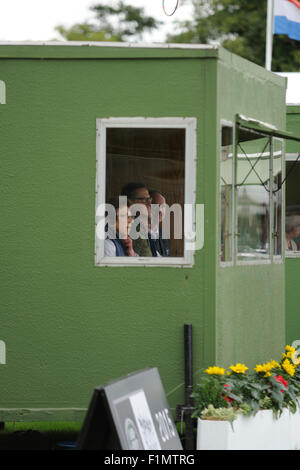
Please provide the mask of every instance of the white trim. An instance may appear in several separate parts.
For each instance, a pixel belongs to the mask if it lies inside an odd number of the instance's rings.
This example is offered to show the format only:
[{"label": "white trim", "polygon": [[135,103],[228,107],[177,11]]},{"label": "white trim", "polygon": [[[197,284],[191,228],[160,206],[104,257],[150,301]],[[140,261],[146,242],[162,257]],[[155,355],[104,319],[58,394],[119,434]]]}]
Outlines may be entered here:
[{"label": "white trim", "polygon": [[5,363],[6,365],[6,345],[4,341],[2,340],[0,340],[0,364],[4,365]]},{"label": "white trim", "polygon": [[[293,161],[297,160],[297,159],[299,155],[298,153],[286,153],[286,161]],[[299,162],[300,164],[300,160],[299,158]]]},{"label": "white trim", "polygon": [[6,104],[6,85],[4,81],[2,80],[0,80],[0,104]]},{"label": "white trim", "polygon": [[300,257],[300,251],[292,251],[286,250],[285,253],[285,258],[295,259],[299,259]]},{"label": "white trim", "polygon": [[272,264],[271,259],[261,259],[257,258],[255,259],[254,259],[246,261],[239,260],[237,259],[236,264],[237,266],[241,266],[258,265],[263,265]]},{"label": "white trim", "polygon": [[220,261],[220,267],[223,268],[230,267],[234,266],[234,265],[233,261],[228,262],[230,261],[224,262],[225,261]]},{"label": "white trim", "polygon": [[176,257],[169,257],[165,258],[161,257],[126,257],[123,262],[120,260],[124,259],[120,257],[112,258],[114,257],[103,257],[101,260],[95,263],[96,266],[128,266],[126,267],[134,266],[153,267],[157,266],[180,267],[192,267],[192,264],[184,262],[184,258]]},{"label": "white trim", "polygon": [[[194,233],[196,233],[195,204],[196,204],[196,163],[197,159],[196,150],[196,132],[197,118],[167,117],[163,118],[125,117],[116,118],[112,117],[103,119],[99,117],[96,121],[96,208],[105,204],[106,184],[106,128],[155,128],[159,129],[166,128],[179,128],[186,129],[185,150],[185,197],[184,204],[193,204],[192,223]],[[190,249],[186,249],[187,244],[192,245],[187,241],[184,242],[184,256],[176,258],[172,257],[159,257],[155,258],[151,257],[127,257],[123,258],[119,257],[114,258],[104,257],[104,243],[95,235],[95,266],[158,266],[191,267],[194,265],[194,251]],[[185,214],[184,223],[184,233],[186,233],[187,225],[187,218]],[[95,222],[95,229],[97,224],[97,219]]]},{"label": "white trim", "polygon": [[[300,257],[300,249],[299,251],[295,251],[285,250],[285,258],[294,259],[299,259]],[[296,161],[299,155],[300,154],[292,153],[286,153],[286,161]],[[300,165],[300,158],[297,163],[299,163]],[[287,182],[283,183],[286,184],[286,183]]]},{"label": "white trim", "polygon": [[[282,206],[281,228],[280,226],[282,243],[281,250],[281,255],[274,255],[274,243],[272,238],[274,229],[274,212],[273,189],[274,180],[273,169],[273,157],[280,154],[282,155],[281,162],[281,166],[282,178],[284,173],[284,165],[285,161],[283,157],[285,156],[284,138],[274,137],[269,137],[271,143],[270,152],[267,152],[270,156],[269,170],[271,186],[270,185],[269,202],[269,245],[270,249],[269,254],[266,255],[266,258],[260,259],[259,258],[246,260],[247,259],[241,260],[238,257],[243,255],[238,250],[238,239],[236,236],[235,247],[235,264],[241,266],[246,265],[273,264],[282,264],[284,259],[284,246],[283,246],[285,237],[284,230],[284,214]],[[282,152],[273,152],[274,147],[273,144],[274,141],[279,141],[282,145]],[[235,230],[236,234],[238,231],[238,214],[236,209]],[[237,205],[238,198],[237,195],[237,191],[235,191],[235,204]],[[239,153],[236,156],[236,165],[238,165],[238,160],[240,160]],[[255,121],[254,119],[246,118],[250,121]],[[257,131],[258,135],[262,133],[261,131]],[[271,126],[264,123],[264,125]]]},{"label": "white trim", "polygon": [[165,49],[183,49],[206,50],[218,50],[220,46],[214,45],[198,44],[164,43],[143,43],[115,42],[108,41],[106,42],[95,41],[91,42],[87,41],[0,41],[0,46],[48,46],[79,47],[81,46],[90,47],[133,48]]},{"label": "white trim", "polygon": [[[234,122],[223,119],[221,119],[220,122],[219,140],[220,144],[219,156],[218,160],[219,170],[218,196],[218,200],[217,223],[217,240],[219,240],[218,247],[218,253],[219,265],[222,267],[230,267],[234,266],[234,209],[234,183],[235,173],[234,169],[235,161],[234,155],[235,141],[235,126]],[[232,159],[232,193],[231,197],[232,201],[231,214],[231,261],[222,261],[220,258],[221,222],[220,223],[221,216],[221,175],[220,173],[222,149],[222,127],[228,127],[232,128],[232,148],[233,152]]]},{"label": "white trim", "polygon": [[[274,130],[278,130],[278,128],[273,125],[270,124],[256,119],[245,116],[246,115],[239,114],[238,117],[243,121],[260,125],[267,128],[267,129]],[[248,130],[251,132],[252,131],[256,133],[264,135],[263,134],[263,130],[259,130],[247,129]],[[240,126],[243,127],[243,123],[241,121]]]},{"label": "white trim", "polygon": [[[283,206],[283,191],[284,191],[282,183],[285,177],[285,139],[277,137],[272,137],[272,156],[271,160],[272,164],[272,194],[274,198],[273,186],[274,184],[274,164],[273,166],[274,156],[281,155],[281,189],[280,187],[281,195],[281,224],[280,228],[281,234],[281,255],[274,254],[274,245],[275,245],[273,236],[274,232],[274,201],[272,202],[273,220],[271,223],[271,233],[273,249],[273,262],[279,264],[278,261],[279,257],[283,261],[284,254],[285,232],[285,223],[284,225],[285,217],[285,212]],[[274,152],[274,148],[273,141],[281,142],[281,152]],[[270,247],[271,245],[271,238],[270,240]]]}]

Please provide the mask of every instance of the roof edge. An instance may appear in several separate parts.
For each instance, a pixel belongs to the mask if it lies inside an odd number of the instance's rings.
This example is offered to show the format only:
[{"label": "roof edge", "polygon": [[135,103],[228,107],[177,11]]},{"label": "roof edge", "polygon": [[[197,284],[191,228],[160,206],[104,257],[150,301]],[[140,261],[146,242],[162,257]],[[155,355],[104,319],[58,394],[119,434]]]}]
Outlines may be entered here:
[{"label": "roof edge", "polygon": [[159,48],[164,49],[185,49],[208,50],[218,50],[219,46],[215,45],[199,44],[175,43],[147,43],[139,42],[141,43],[119,42],[105,41],[101,42],[97,41],[0,41],[0,46],[53,46],[57,47],[61,46],[68,47],[73,46],[78,47],[82,46],[87,47],[106,47],[129,48],[149,48],[155,49]]}]

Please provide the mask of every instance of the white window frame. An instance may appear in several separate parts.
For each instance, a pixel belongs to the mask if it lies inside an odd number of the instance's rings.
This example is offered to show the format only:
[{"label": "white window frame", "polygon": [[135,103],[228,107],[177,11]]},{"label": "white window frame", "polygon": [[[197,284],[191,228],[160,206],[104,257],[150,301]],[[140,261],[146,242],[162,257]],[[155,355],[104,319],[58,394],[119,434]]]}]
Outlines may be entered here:
[{"label": "white window frame", "polygon": [[[285,232],[284,234],[284,244],[285,258],[294,258],[299,259],[300,257],[300,250],[298,251],[292,252],[294,251],[285,250]],[[295,161],[298,157],[299,154],[297,153],[286,153],[286,155],[285,162],[290,161]],[[286,193],[286,186],[288,179],[284,184],[285,191]],[[285,209],[283,216],[286,217],[286,206]],[[300,159],[298,160],[299,164],[300,164]]]},{"label": "white window frame", "polygon": [[[218,232],[218,237],[219,241],[218,246],[218,255],[219,263],[221,267],[230,267],[234,265],[234,205],[235,189],[234,185],[235,177],[235,170],[234,172],[235,164],[235,124],[231,121],[221,119],[220,124],[220,131],[219,140],[220,144],[219,159],[219,167],[218,204],[218,212],[217,210],[218,218],[217,222]],[[222,261],[220,258],[220,250],[221,228],[221,183],[220,179],[221,165],[222,137],[222,131],[223,127],[227,127],[232,128],[232,150],[233,154],[232,163],[232,182],[231,221],[231,261]]]},{"label": "white window frame", "polygon": [[[282,158],[281,162],[282,172],[282,176],[284,179],[284,167],[285,161],[284,157],[285,153],[284,139],[277,137],[271,137],[271,142],[270,153],[271,155],[269,172],[270,170],[270,184],[269,207],[269,226],[270,248],[269,258],[267,259],[243,260],[239,260],[238,257],[237,245],[238,241],[236,237],[235,244],[235,264],[239,266],[249,265],[272,264],[282,264],[284,259],[284,239],[285,241],[284,224],[283,219],[285,216],[283,205],[282,206],[282,221],[280,229],[282,236],[282,246],[281,255],[274,255],[274,244],[273,240],[274,220],[274,206],[273,199],[270,194],[273,194],[273,161],[274,157],[273,150],[274,146],[273,144],[274,140],[280,141],[282,144]],[[235,233],[238,229],[237,210],[236,209],[235,222]],[[234,203],[235,207],[237,203],[237,194],[235,190]],[[300,257],[300,250],[297,257]],[[284,200],[282,194],[282,201]],[[290,257],[296,257],[293,255]],[[236,160],[237,162],[237,155]]]},{"label": "white window frame", "polygon": [[[196,135],[197,119],[191,117],[187,118],[177,117],[154,118],[136,117],[122,117],[118,118],[113,117],[105,119],[96,119],[96,212],[99,205],[105,204],[106,184],[106,129],[111,128],[180,128],[186,130],[185,149],[185,193],[184,204],[192,204],[192,225],[194,233],[196,233],[196,223],[195,218],[196,196]],[[104,257],[104,240],[100,240],[95,233],[95,266],[156,266],[179,267],[192,267],[194,264],[194,251],[186,248],[188,241],[184,240],[184,257]],[[184,215],[184,233],[187,233],[187,214],[185,210]],[[97,218],[95,218],[95,229],[97,226]]]},{"label": "white window frame", "polygon": [[[236,184],[237,170],[238,161],[237,150],[235,153],[235,188],[234,195],[235,217],[235,227],[234,234],[235,232],[234,249],[235,265],[238,266],[264,265],[269,265],[273,263],[273,254],[271,251],[271,241],[272,231],[271,229],[273,225],[271,218],[271,209],[272,203],[270,193],[269,196],[269,243],[270,245],[269,250],[269,254],[268,258],[242,260],[238,259],[238,213],[237,206],[238,200]],[[272,136],[269,142],[271,142],[269,171],[271,174],[272,156]],[[254,131],[255,133],[260,134],[265,137],[270,138],[270,136],[263,134],[263,131]]]},{"label": "white window frame", "polygon": [[[272,221],[271,225],[272,231],[272,235],[271,233],[273,239],[272,244],[272,249],[273,261],[275,264],[279,264],[283,263],[285,250],[285,233],[284,229],[285,225],[285,215],[284,198],[285,184],[281,184],[281,228],[280,226],[281,234],[281,255],[274,255],[274,240],[273,236],[274,228],[274,205],[272,201]],[[281,168],[282,182],[285,177],[285,167],[284,169],[285,161],[285,143],[284,139],[276,137],[272,137],[273,141],[277,141],[281,142],[282,146]],[[274,164],[273,166],[274,154],[274,146],[272,143],[272,156],[271,160],[272,166],[272,174],[273,170]],[[273,192],[274,177],[273,175],[272,182],[272,190]]]}]

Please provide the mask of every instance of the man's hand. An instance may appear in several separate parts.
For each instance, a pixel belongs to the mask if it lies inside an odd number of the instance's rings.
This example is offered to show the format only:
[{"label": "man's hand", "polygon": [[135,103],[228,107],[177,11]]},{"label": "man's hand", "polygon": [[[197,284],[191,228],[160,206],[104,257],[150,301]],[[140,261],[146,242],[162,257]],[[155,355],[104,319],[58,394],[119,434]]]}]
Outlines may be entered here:
[{"label": "man's hand", "polygon": [[132,239],[130,237],[126,237],[128,238],[123,239],[123,242],[127,255],[132,257],[135,256],[134,249],[133,251]]}]

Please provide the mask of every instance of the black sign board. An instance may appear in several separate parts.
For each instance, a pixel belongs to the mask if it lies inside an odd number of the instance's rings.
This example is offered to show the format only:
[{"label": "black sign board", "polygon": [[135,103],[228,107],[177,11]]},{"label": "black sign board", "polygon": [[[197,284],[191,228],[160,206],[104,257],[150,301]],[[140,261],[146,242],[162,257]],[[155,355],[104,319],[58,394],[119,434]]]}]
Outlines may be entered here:
[{"label": "black sign board", "polygon": [[95,388],[79,438],[76,449],[137,450],[183,450],[163,388],[157,368],[150,368],[128,375],[106,385]]}]

